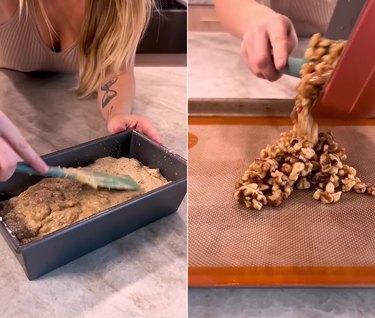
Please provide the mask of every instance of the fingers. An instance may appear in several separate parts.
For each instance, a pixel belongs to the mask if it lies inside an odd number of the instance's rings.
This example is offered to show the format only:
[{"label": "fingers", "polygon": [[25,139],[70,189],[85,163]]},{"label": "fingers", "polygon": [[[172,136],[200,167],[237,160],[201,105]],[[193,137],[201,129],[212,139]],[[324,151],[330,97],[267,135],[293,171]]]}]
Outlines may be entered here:
[{"label": "fingers", "polygon": [[281,75],[278,71],[286,67],[289,53],[294,49],[297,44],[297,37],[293,26],[291,22],[287,17],[277,14],[269,18],[245,33],[241,47],[241,56],[248,67],[257,77],[264,78],[270,81],[274,81],[280,78]]},{"label": "fingers", "polygon": [[268,37],[265,30],[259,29],[258,31],[253,33],[245,34],[241,49],[241,54],[246,64],[253,74],[260,78],[264,78],[270,81],[275,81],[280,77],[275,68],[271,56],[271,49],[269,43]]},{"label": "fingers", "polygon": [[279,34],[275,34],[271,32],[270,35],[270,42],[272,46],[273,55],[274,59],[274,63],[276,70],[280,70],[286,67],[289,53],[288,55],[288,40],[287,35],[283,36]]},{"label": "fingers", "polygon": [[46,164],[32,148],[27,142],[18,129],[8,118],[4,113],[0,112],[0,137],[9,144],[10,148],[15,152],[26,162],[30,165],[36,170],[42,174],[44,174],[47,172],[48,168]]},{"label": "fingers", "polygon": [[127,128],[124,122],[122,121],[116,120],[112,120],[108,122],[107,128],[110,134],[115,134],[123,131],[127,129]]},{"label": "fingers", "polygon": [[296,33],[292,24],[288,18],[280,15],[280,22],[277,24],[270,24],[268,31],[269,40],[272,48],[274,59],[275,66],[278,71],[286,67],[289,54],[295,47],[297,44],[297,38]]},{"label": "fingers", "polygon": [[293,26],[294,25],[291,25],[291,29],[289,30],[288,39],[289,39],[288,44],[288,52],[289,54],[297,47],[298,43],[298,38],[295,30]]},{"label": "fingers", "polygon": [[109,132],[112,134],[121,132],[127,129],[134,129],[144,134],[148,137],[161,145],[162,141],[156,130],[151,123],[147,118],[141,116],[129,115],[118,115],[113,117],[109,122],[107,127]]},{"label": "fingers", "polygon": [[22,160],[17,154],[4,139],[0,138],[0,181],[5,181],[9,179],[13,174],[16,168],[17,162]]},{"label": "fingers", "polygon": [[259,46],[259,50],[257,54],[256,54],[254,58],[254,62],[259,70],[262,74],[264,78],[270,81],[275,81],[281,76],[276,70],[273,61],[270,46],[269,40],[267,35],[261,35],[257,40]]}]

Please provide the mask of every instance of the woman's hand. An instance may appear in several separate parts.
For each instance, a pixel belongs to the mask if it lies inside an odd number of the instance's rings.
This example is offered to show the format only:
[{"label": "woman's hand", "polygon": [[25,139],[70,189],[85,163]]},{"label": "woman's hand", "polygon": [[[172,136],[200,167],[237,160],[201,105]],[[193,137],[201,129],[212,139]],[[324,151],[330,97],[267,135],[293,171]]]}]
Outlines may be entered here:
[{"label": "woman's hand", "polygon": [[142,116],[117,114],[112,116],[107,123],[107,128],[110,133],[113,134],[121,132],[127,129],[134,129],[141,133],[142,133],[151,139],[158,143],[162,143],[160,137],[153,126],[148,118]]},{"label": "woman's hand", "polygon": [[292,23],[286,16],[275,13],[266,16],[265,18],[259,21],[244,33],[241,48],[241,56],[250,70],[258,77],[266,79],[270,81],[274,81],[280,78],[278,71],[284,68],[287,64],[287,60],[290,53],[296,46],[298,42],[296,33]]},{"label": "woman's hand", "polygon": [[98,92],[98,102],[100,110],[107,123],[107,128],[110,133],[113,134],[121,132],[127,129],[134,129],[158,143],[161,143],[161,139],[149,119],[143,116],[134,115],[130,115],[134,100],[135,90],[134,68],[132,64],[120,74],[109,76],[103,83]]},{"label": "woman's hand", "polygon": [[42,174],[46,173],[48,169],[46,164],[30,146],[17,128],[8,118],[4,113],[0,111],[0,181],[6,181],[12,176],[15,170],[17,163],[18,162],[23,160],[30,165],[36,170]]}]

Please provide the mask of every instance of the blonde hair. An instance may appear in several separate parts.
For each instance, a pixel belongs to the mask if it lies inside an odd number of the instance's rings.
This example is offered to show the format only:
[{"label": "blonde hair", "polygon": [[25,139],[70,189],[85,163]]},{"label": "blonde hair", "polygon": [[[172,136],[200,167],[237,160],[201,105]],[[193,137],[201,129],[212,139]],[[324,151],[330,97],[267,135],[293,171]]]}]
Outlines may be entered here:
[{"label": "blonde hair", "polygon": [[77,90],[78,95],[83,97],[92,94],[100,85],[109,73],[114,74],[120,73],[124,67],[128,67],[132,64],[137,46],[148,24],[154,4],[154,0],[107,0],[103,1],[93,0],[89,0],[89,6],[83,26],[78,45],[79,59],[79,86]]},{"label": "blonde hair", "polygon": [[[87,7],[84,20],[78,40],[79,84],[78,83],[77,94],[81,97],[86,97],[94,93],[109,74],[118,74],[124,69],[132,65],[138,43],[142,37],[150,19],[151,14],[155,4],[155,0],[88,0]],[[53,35],[56,35],[43,7],[42,0],[38,0],[39,7],[49,29],[51,40]],[[19,0],[21,9],[25,2],[27,5],[28,0]]]}]

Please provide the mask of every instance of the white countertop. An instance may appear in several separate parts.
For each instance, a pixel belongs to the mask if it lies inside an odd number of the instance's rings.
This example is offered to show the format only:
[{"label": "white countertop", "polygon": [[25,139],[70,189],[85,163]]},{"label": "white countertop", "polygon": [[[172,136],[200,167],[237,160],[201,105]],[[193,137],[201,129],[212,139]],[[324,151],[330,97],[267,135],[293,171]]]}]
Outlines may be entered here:
[{"label": "white countertop", "polygon": [[[299,79],[289,76],[284,76],[279,80],[272,83],[254,76],[246,67],[240,56],[240,40],[235,38],[227,33],[189,32],[188,39],[189,42],[188,59],[189,70],[188,75],[188,94],[189,98],[277,98],[286,99],[294,98],[295,94],[295,88],[298,83]],[[303,39],[293,55],[300,57],[307,43],[307,39]]]},{"label": "white countertop", "polygon": [[[34,281],[29,282],[20,265],[2,237],[0,237],[0,301],[2,318],[87,317],[148,317],[161,318],[169,317],[178,318],[186,316],[187,307],[186,286],[186,199],[176,213],[149,225],[57,269]],[[74,77],[63,75],[51,75],[47,77],[0,71],[0,108],[14,121],[37,151],[43,154],[97,138],[106,134],[105,126],[97,108],[95,99],[79,101],[71,89],[74,85]],[[149,116],[154,123],[167,147],[186,158],[186,68],[148,68],[136,67],[137,92],[134,112]]]},{"label": "white countertop", "polygon": [[266,288],[252,289],[229,289],[225,288],[219,289],[207,288],[209,289],[189,289],[189,317],[200,318],[287,318],[370,318],[375,317],[375,292],[371,289],[282,289],[278,288],[270,289]]}]

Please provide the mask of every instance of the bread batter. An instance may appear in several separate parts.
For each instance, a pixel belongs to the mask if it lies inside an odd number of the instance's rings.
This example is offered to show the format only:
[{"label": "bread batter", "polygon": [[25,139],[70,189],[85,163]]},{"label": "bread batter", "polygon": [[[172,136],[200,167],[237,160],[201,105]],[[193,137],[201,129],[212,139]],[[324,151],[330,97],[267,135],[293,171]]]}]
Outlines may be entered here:
[{"label": "bread batter", "polygon": [[147,192],[162,186],[168,182],[161,174],[159,169],[152,169],[143,165],[135,159],[106,157],[97,160],[90,168],[96,171],[103,172],[114,175],[130,175],[140,186],[140,191],[121,191],[102,189],[94,189],[75,180],[58,178],[46,178],[29,188],[18,196],[1,203],[0,216],[21,243],[25,243],[55,231],[83,219]]}]

